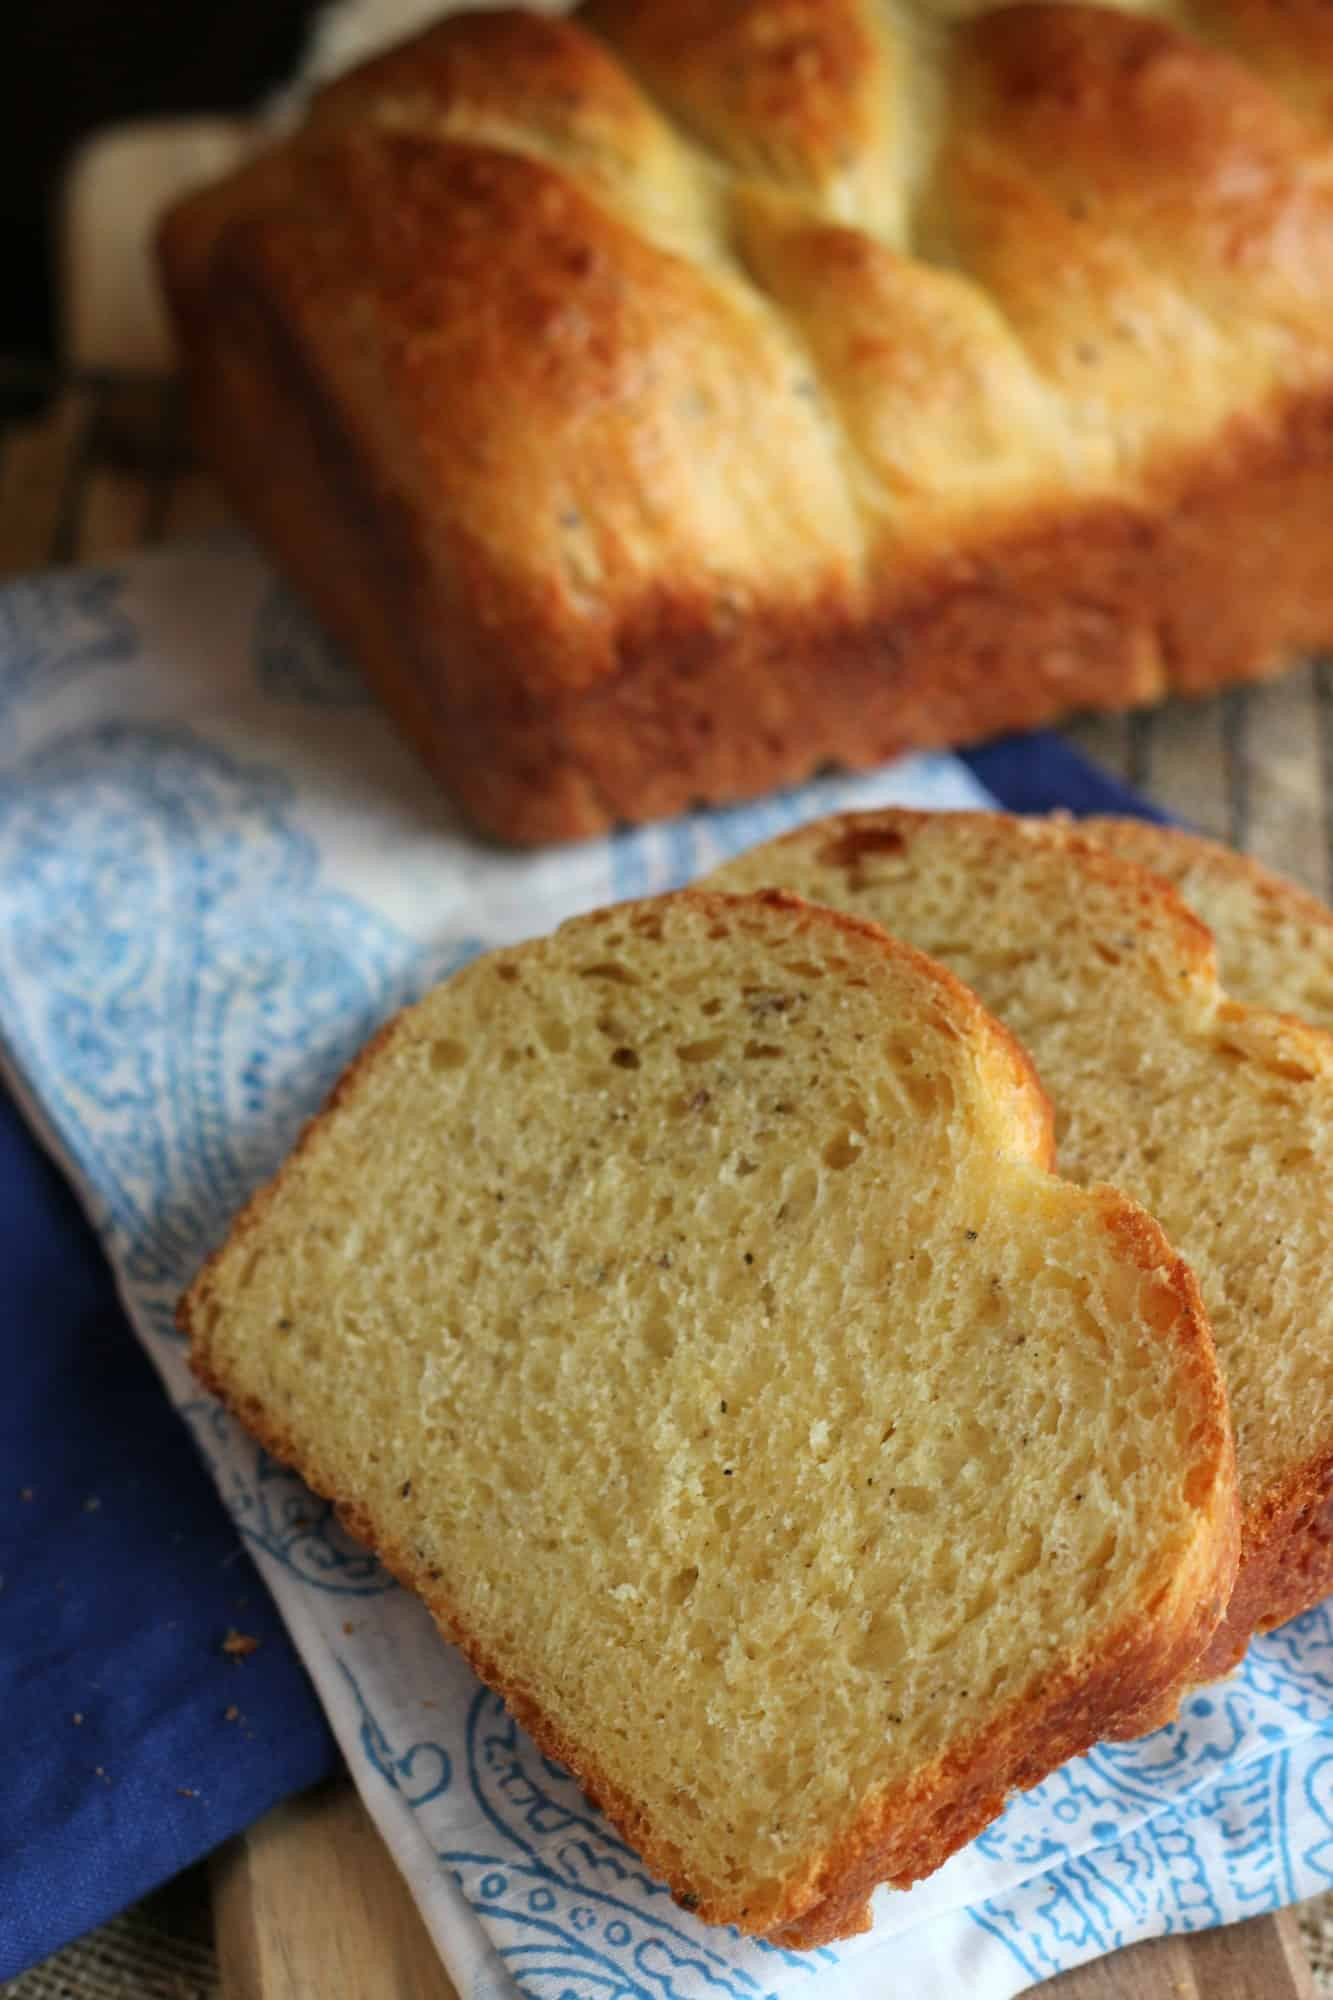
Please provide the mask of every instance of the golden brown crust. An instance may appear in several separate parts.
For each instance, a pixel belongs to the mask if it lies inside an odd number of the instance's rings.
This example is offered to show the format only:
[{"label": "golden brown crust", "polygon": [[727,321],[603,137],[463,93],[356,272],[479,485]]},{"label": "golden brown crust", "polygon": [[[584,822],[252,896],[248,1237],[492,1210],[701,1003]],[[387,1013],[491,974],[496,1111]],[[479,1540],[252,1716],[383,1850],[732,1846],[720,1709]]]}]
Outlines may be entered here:
[{"label": "golden brown crust", "polygon": [[1241,1527],[1245,1557],[1227,1613],[1198,1664],[1197,1677],[1202,1681],[1223,1675],[1239,1662],[1251,1634],[1270,1631],[1322,1601],[1333,1589],[1333,1453],[1322,1454],[1294,1470],[1281,1490],[1265,1497],[1263,1505],[1247,1511]]},{"label": "golden brown crust", "polygon": [[[616,670],[579,693],[538,700],[509,680],[515,662],[550,657],[550,638],[535,610],[512,615],[502,644],[474,618],[413,616],[420,589],[407,536],[395,548],[388,518],[375,521],[369,485],[307,374],[268,363],[193,382],[196,426],[228,495],[368,675],[425,761],[483,831],[525,844],[590,836],[615,825],[668,816],[699,800],[735,799],[807,778],[829,762],[862,770],[893,756],[1047,724],[1076,711],[1145,706],[1172,692],[1192,696],[1277,673],[1333,633],[1333,575],[1324,523],[1333,516],[1333,395],[1306,398],[1166,479],[1158,508],[1101,503],[955,556],[864,616],[833,583],[813,603],[749,605],[656,589],[623,614],[611,644]],[[258,442],[280,424],[292,448],[260,474]]]},{"label": "golden brown crust", "polygon": [[[990,12],[971,24],[960,41],[957,84],[962,103],[955,152],[960,161],[992,145],[1043,185],[1056,208],[1078,225],[1095,204],[1096,239],[1128,246],[1138,273],[1167,278],[1210,312],[1258,312],[1276,338],[1306,323],[1333,279],[1333,195],[1324,165],[1327,138],[1229,54],[1209,47],[1162,21],[1077,5],[1029,4]],[[1048,338],[1059,338],[1063,316],[1048,306],[1040,321]],[[1242,319],[1232,335],[1242,353],[1249,331]],[[1030,245],[1026,277],[1035,281],[1039,265]],[[1107,341],[1133,347],[1109,324]]]},{"label": "golden brown crust", "polygon": [[381,52],[322,88],[312,107],[312,121],[329,131],[369,120],[389,129],[421,130],[448,119],[452,107],[465,103],[473,121],[521,129],[537,141],[584,164],[591,160],[605,173],[660,167],[665,140],[660,121],[609,51],[566,21],[515,10],[503,9],[451,18]]},{"label": "golden brown crust", "polygon": [[[1227,444],[1162,477],[1158,505],[1094,504],[955,555],[859,619],[833,590],[814,607],[760,607],[730,631],[703,603],[647,602],[622,634],[620,671],[559,711],[557,726],[573,762],[587,777],[593,817],[566,832],[592,833],[616,821],[667,815],[697,798],[745,796],[776,782],[797,782],[831,760],[860,769],[907,750],[973,741],[1084,709],[1142,706],[1172,691],[1193,695],[1277,671],[1333,630],[1333,575],[1323,523],[1333,516],[1333,395],[1320,395],[1262,423],[1237,425]],[[521,781],[508,786],[509,837],[539,840],[557,835]]]},{"label": "golden brown crust", "polygon": [[1282,1488],[1242,1515],[1240,1568],[1224,1617],[1182,1683],[1124,1718],[1107,1734],[1114,1740],[1135,1740],[1173,1720],[1189,1688],[1225,1677],[1242,1661],[1251,1636],[1273,1630],[1319,1603],[1333,1591],[1333,1454],[1322,1454],[1294,1470]]},{"label": "golden brown crust", "polygon": [[1321,0],[1205,0],[1200,14],[1209,32],[1218,36],[1245,64],[1267,80],[1289,104],[1306,114],[1312,123],[1326,130],[1333,128],[1333,18]]},{"label": "golden brown crust", "polygon": [[1167,25],[1085,6],[1014,6],[954,30],[940,81],[949,110],[938,146],[912,122],[913,57],[861,0],[773,10],[757,0],[664,8],[603,0],[580,23],[508,14],[449,20],[330,89],[303,136],[172,213],[160,244],[202,446],[237,506],[374,683],[423,757],[481,827],[519,842],[566,838],[799,779],[831,760],[858,768],[902,752],[1262,676],[1333,636],[1333,339],[1333,205],[1316,105],[1291,110],[1275,92],[1327,35],[1306,4],[1212,0],[1209,33],[1275,55],[1271,79]]},{"label": "golden brown crust", "polygon": [[[1188,1557],[1162,1587],[1086,1658],[1070,1660],[1026,1689],[984,1734],[954,1747],[932,1767],[875,1800],[825,1853],[763,1905],[691,1876],[682,1856],[659,1836],[639,1803],[610,1781],[583,1744],[570,1739],[521,1683],[477,1641],[448,1594],[447,1581],[415,1550],[383,1532],[365,1506],[339,1491],[314,1445],[297,1437],[252,1396],[237,1392],[211,1359],[212,1287],[221,1251],[208,1261],[178,1309],[195,1374],[275,1456],[294,1466],[317,1492],[332,1500],[344,1525],[425,1601],[442,1632],[502,1697],[542,1750],[563,1762],[680,1901],[706,1921],[728,1923],[801,1950],[850,1935],[868,1924],[867,1896],[880,1880],[905,1886],[929,1872],[999,1813],[1009,1790],[1037,1782],[1059,1762],[1175,1689],[1218,1622],[1234,1582],[1238,1537],[1233,1441],[1208,1325],[1192,1275],[1171,1250],[1156,1222],[1111,1188],[1091,1193],[1103,1225],[1140,1269],[1163,1280],[1153,1335],[1177,1343],[1194,1384],[1200,1414],[1193,1439],[1197,1490],[1187,1496],[1200,1514]],[[685,890],[675,899],[724,912],[755,901],[790,912],[796,921],[870,940],[877,951],[927,977],[938,994],[942,1029],[969,1037],[1009,1118],[1013,1152],[1049,1169],[1053,1152],[1049,1105],[1025,1051],[952,973],[859,915],[815,907],[777,888],[743,899],[719,891]],[[376,1058],[400,1031],[401,1016],[385,1025],[349,1067],[275,1179],[255,1195],[231,1228],[231,1246],[255,1229],[290,1170],[336,1108],[361,1086]],[[572,922],[597,926],[604,912]]]},{"label": "golden brown crust", "polygon": [[892,101],[893,72],[879,24],[852,0],[790,0],[778,11],[769,0],[676,0],[667,8],[652,0],[593,0],[582,9],[580,19],[610,42],[681,121],[738,170],[769,175],[783,185],[814,195],[830,192],[848,177],[850,162],[862,171],[878,163],[883,181],[891,179],[886,112]]}]

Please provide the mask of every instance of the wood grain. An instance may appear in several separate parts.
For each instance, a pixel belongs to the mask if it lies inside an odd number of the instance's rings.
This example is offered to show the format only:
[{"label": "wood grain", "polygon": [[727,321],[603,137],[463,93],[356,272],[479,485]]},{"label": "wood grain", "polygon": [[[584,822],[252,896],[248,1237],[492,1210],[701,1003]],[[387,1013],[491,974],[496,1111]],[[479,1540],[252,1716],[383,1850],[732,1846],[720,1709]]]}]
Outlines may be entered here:
[{"label": "wood grain", "polygon": [[1291,1911],[1215,1930],[1135,1945],[1058,1976],[1040,1988],[1044,2000],[1315,2000],[1315,1989]]},{"label": "wood grain", "polygon": [[224,2000],[352,2000],[458,2000],[400,1873],[348,1780],[329,1783],[276,1810],[213,1857],[212,1876],[216,1944]]}]

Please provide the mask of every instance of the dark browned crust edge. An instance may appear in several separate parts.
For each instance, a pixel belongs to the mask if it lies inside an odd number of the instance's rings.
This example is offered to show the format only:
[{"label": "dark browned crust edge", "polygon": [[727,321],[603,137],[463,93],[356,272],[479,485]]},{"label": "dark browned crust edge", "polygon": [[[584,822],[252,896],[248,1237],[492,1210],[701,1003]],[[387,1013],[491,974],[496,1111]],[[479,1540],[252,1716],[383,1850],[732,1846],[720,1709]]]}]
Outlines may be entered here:
[{"label": "dark browned crust edge", "polygon": [[1088,709],[1115,710],[1265,677],[1333,638],[1333,571],[1326,523],[1333,517],[1333,390],[1323,386],[1233,420],[1220,436],[1145,473],[1153,501],[1058,499],[999,530],[957,535],[855,600],[840,584],[801,604],[784,601],[780,581],[744,601],[665,581],[607,631],[589,623],[581,691],[567,687],[570,639],[475,547],[455,546],[432,581],[411,518],[382,495],[307,357],[242,267],[214,285],[189,256],[190,204],[169,215],[158,248],[169,300],[181,332],[199,446],[230,498],[335,637],[360,664],[422,759],[479,828],[522,845],[575,838],[800,781],[828,763],[864,769],[903,752],[972,742]]},{"label": "dark browned crust edge", "polygon": [[[1216,1627],[1234,1586],[1239,1536],[1232,1437],[1208,1325],[1192,1272],[1172,1251],[1154,1219],[1109,1187],[1091,1191],[1105,1224],[1146,1268],[1168,1272],[1177,1308],[1172,1327],[1203,1393],[1200,1481],[1214,1497],[1206,1565],[1184,1603],[1172,1604],[1168,1585],[1110,1634],[1091,1663],[1069,1661],[1026,1689],[990,1728],[955,1746],[916,1779],[870,1802],[847,1833],[765,1909],[737,1905],[735,1894],[688,1880],[679,1851],[656,1835],[643,1807],[605,1776],[596,1763],[480,1645],[419,1553],[381,1537],[365,1507],[334,1492],[310,1454],[251,1397],[235,1394],[211,1365],[203,1313],[222,1250],[257,1226],[289,1168],[398,1030],[401,1014],[385,1023],[343,1073],[322,1111],[308,1122],[287,1162],[249,1201],[178,1305],[177,1319],[195,1375],[272,1455],[290,1465],[335,1508],[339,1518],[429,1610],[441,1632],[500,1696],[543,1752],[563,1763],[683,1907],[710,1923],[727,1924],[793,1948],[810,1949],[869,1928],[868,1895],[881,1881],[904,1887],[930,1873],[999,1814],[1010,1791],[1034,1785],[1066,1759],[1089,1747],[1123,1716],[1147,1710],[1180,1685]],[[1015,1098],[1041,1088],[1024,1050],[951,972],[860,916],[813,906],[782,890],[760,891],[754,898],[687,890],[637,907],[674,900],[717,906],[757,900],[863,936],[928,973],[965,1011],[997,1029],[996,1050],[1016,1059]],[[1033,1163],[1048,1165],[1042,1154],[1039,1132],[1029,1135]],[[570,922],[596,922],[603,911]]]},{"label": "dark browned crust edge", "polygon": [[1244,1558],[1227,1613],[1198,1664],[1200,1681],[1221,1677],[1238,1663],[1252,1634],[1268,1632],[1317,1604],[1333,1591],[1333,1448],[1314,1455],[1289,1473],[1285,1481],[1245,1514],[1242,1526]]},{"label": "dark browned crust edge", "polygon": [[[762,597],[731,618],[665,587],[626,621],[617,639],[615,671],[543,717],[548,742],[564,740],[598,801],[600,821],[554,833],[595,832],[616,821],[668,816],[697,801],[745,796],[804,779],[827,763],[862,769],[908,751],[970,743],[1086,710],[1118,710],[1266,677],[1333,637],[1333,566],[1325,524],[1333,515],[1333,393],[1324,390],[1234,424],[1207,448],[1153,468],[1154,502],[1067,501],[915,559],[910,572],[879,585],[864,608],[831,589],[821,601],[795,607]],[[511,782],[505,812],[523,821],[508,838],[548,839],[528,776],[523,793]],[[1290,539],[1284,549],[1273,538],[1275,522]]]},{"label": "dark browned crust edge", "polygon": [[1176,1719],[1181,1700],[1195,1688],[1226,1677],[1239,1665],[1253,1636],[1271,1631],[1318,1604],[1333,1591],[1333,1450],[1315,1455],[1290,1473],[1287,1480],[1242,1517],[1241,1559],[1234,1588],[1224,1616],[1183,1685],[1122,1720],[1111,1734],[1113,1740],[1132,1741]]}]

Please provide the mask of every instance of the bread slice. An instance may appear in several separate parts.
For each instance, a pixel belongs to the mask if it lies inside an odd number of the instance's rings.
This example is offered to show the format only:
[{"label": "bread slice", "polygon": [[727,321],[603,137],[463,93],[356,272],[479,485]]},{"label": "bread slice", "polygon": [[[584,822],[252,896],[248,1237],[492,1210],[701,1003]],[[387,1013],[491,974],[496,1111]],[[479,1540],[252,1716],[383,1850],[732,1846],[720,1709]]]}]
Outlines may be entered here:
[{"label": "bread slice", "polygon": [[733,890],[775,884],[873,919],[946,962],[1027,1046],[1055,1106],[1060,1169],[1080,1183],[1114,1182],[1151,1209],[1198,1275],[1227,1380],[1236,1436],[1243,1519],[1241,1573],[1228,1615],[1200,1668],[1205,1677],[1234,1665],[1252,1632],[1277,1625],[1333,1590],[1333,1227],[1333,1040],[1295,1021],[1230,1000],[1218,982],[1211,936],[1167,882],[1096,844],[1072,826],[989,814],[927,815],[890,811],[826,821],[741,857],[713,878]]},{"label": "bread slice", "polygon": [[1168,879],[1214,934],[1223,982],[1233,997],[1246,1003],[1288,1013],[1326,1031],[1333,1031],[1333,912],[1297,884],[1218,843],[1181,830],[1123,817],[1100,817],[1083,820],[1079,828],[1105,846]]},{"label": "bread slice", "polygon": [[1234,1576],[1234,1473],[1224,1394],[1194,1282],[1151,1219],[1114,1191],[1082,1191],[1052,1175],[1049,1109],[1019,1046],[951,975],[867,924],[785,898],[685,895],[606,911],[475,963],[383,1029],[194,1285],[181,1310],[196,1369],[270,1449],[295,1464],[412,1588],[549,1753],[565,1761],[689,1910],[803,1947],[863,1928],[871,1887],[921,1877],[993,1817],[1011,1786],[1029,1784],[1180,1678],[1219,1618]]}]

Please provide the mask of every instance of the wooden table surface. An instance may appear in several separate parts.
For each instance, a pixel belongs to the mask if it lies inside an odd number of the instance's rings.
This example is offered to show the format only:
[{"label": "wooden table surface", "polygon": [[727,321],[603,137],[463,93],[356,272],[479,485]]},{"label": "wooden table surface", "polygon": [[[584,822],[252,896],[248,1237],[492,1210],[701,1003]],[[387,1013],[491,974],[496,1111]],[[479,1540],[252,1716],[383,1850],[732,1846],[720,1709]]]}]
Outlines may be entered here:
[{"label": "wooden table surface", "polygon": [[[213,1917],[224,2000],[444,2000],[454,1992],[407,1891],[349,1783],[345,1779],[277,1810],[214,1858]],[[144,544],[208,533],[226,525],[221,502],[188,459],[175,400],[162,384],[87,377],[66,388],[37,414],[9,427],[0,441],[0,577],[58,562],[104,558]],[[1247,845],[1327,895],[1330,837],[1324,780],[1333,763],[1332,701],[1325,669],[1311,670],[1275,690],[1232,696],[1155,720],[1113,720],[1086,725],[1077,733],[1092,749],[1206,828]],[[1315,1986],[1290,1912],[1221,1930],[1138,1945],[1060,1976],[1041,1990],[1060,2000],[1312,2000]],[[1248,745],[1256,731],[1274,754],[1254,758]]]}]

